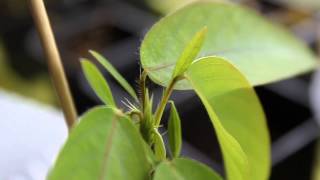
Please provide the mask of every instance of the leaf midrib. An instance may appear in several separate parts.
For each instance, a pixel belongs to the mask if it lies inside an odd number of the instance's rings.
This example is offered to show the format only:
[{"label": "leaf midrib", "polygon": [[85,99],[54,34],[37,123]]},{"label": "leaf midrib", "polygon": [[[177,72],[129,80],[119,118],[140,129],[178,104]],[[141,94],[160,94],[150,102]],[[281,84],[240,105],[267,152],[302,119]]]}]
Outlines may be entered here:
[{"label": "leaf midrib", "polygon": [[106,136],[108,137],[106,143],[104,157],[103,155],[103,160],[102,165],[101,172],[99,180],[104,180],[107,174],[106,172],[108,167],[108,163],[109,157],[112,147],[113,138],[116,131],[117,126],[117,122],[119,117],[120,116],[116,115],[112,117],[112,119],[111,132]]},{"label": "leaf midrib", "polygon": [[175,177],[180,180],[184,180],[185,178],[182,176],[180,174],[173,162],[168,162],[168,165],[172,167],[172,171]]},{"label": "leaf midrib", "polygon": [[[260,49],[265,49],[264,50],[268,49],[267,46],[263,46],[263,48],[262,47],[256,48],[258,47],[237,47],[228,49],[224,49],[214,52],[208,52],[205,54],[203,54],[201,55],[197,58],[195,60],[207,57],[213,56],[220,57],[224,57],[228,54],[232,54],[234,52],[239,52],[252,51],[256,51]],[[168,68],[176,65],[176,62],[172,63],[167,63],[155,65],[143,68],[147,71],[152,72]],[[199,53],[201,54],[201,52]],[[273,48],[272,49],[273,51]]]}]

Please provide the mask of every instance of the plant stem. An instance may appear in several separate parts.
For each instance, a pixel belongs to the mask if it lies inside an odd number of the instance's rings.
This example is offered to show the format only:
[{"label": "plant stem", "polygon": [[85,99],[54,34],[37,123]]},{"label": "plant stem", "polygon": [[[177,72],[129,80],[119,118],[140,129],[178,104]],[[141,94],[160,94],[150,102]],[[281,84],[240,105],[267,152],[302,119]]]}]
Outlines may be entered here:
[{"label": "plant stem", "polygon": [[163,113],[165,109],[167,103],[171,95],[175,84],[181,78],[177,77],[170,81],[169,85],[166,89],[163,95],[155,114],[155,127],[158,128],[160,124]]},{"label": "plant stem", "polygon": [[57,92],[64,114],[65,118],[69,131],[74,124],[77,118],[77,115],[70,90],[68,84],[63,67],[53,34],[43,0],[30,0],[31,11],[39,33],[41,41],[43,47],[48,61],[48,65],[52,80]]},{"label": "plant stem", "polygon": [[[146,91],[146,84],[147,72],[144,70],[141,75],[140,80],[140,88],[141,94],[140,92],[140,97],[141,111],[144,112],[145,107],[144,107],[146,95],[144,94],[146,94],[145,89]],[[147,98],[149,98],[148,96]]]},{"label": "plant stem", "polygon": [[143,117],[142,113],[140,112],[142,111],[132,111],[127,114],[131,117],[134,115],[138,116],[140,121]]}]

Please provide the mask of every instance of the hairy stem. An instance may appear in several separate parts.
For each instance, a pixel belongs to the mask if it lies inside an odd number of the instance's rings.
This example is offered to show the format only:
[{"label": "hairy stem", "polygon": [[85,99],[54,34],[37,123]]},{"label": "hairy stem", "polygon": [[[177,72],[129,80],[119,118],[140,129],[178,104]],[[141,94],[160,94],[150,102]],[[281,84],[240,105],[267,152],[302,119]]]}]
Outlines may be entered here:
[{"label": "hairy stem", "polygon": [[[140,87],[140,91],[141,91],[139,99],[140,99],[141,109],[142,112],[144,112],[145,107],[144,107],[146,95],[145,89],[146,91],[146,86],[147,72],[144,70],[141,75],[140,78],[140,83],[139,81]],[[149,98],[148,96],[147,98]]]}]

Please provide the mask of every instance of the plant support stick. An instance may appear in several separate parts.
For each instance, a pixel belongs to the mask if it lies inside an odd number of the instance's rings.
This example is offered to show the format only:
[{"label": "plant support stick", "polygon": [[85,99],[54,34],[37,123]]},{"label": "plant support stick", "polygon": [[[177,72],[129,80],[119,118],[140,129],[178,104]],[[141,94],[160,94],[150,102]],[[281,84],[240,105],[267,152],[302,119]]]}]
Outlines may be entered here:
[{"label": "plant support stick", "polygon": [[50,24],[43,0],[30,0],[31,10],[34,20],[36,24],[45,53],[46,57],[47,57],[49,70],[61,104],[69,131],[74,124],[77,118],[77,115],[70,90],[67,81],[56,44],[52,30]]},{"label": "plant support stick", "polygon": [[317,37],[316,41],[317,45],[317,52],[319,57],[320,55],[320,12],[319,10],[315,16],[317,17],[315,17],[316,21],[316,39]]}]

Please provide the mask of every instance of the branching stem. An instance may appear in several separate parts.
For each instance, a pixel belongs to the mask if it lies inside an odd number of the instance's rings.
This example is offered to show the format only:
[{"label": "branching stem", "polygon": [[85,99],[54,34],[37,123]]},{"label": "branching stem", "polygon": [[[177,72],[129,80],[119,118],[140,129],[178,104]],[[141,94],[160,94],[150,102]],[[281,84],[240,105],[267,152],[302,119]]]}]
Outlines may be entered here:
[{"label": "branching stem", "polygon": [[173,79],[172,79],[169,84],[164,93],[161,99],[158,107],[155,114],[155,127],[158,128],[160,124],[163,113],[165,109],[167,103],[172,93],[174,86],[176,83],[177,82],[183,78],[184,77],[177,77]]}]

